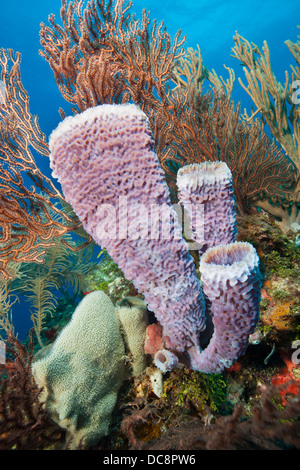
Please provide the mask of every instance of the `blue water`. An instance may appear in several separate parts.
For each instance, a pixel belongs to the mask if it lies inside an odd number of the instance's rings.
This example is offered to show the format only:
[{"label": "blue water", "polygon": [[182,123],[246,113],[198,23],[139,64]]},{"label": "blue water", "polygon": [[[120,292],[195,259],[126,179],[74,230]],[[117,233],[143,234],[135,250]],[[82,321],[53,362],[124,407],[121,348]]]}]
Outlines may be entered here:
[{"label": "blue water", "polygon": [[[155,0],[134,0],[132,9],[140,18],[142,9],[150,10],[150,18],[164,21],[172,37],[179,28],[187,36],[186,47],[200,46],[205,65],[210,69],[214,68],[218,75],[228,76],[223,64],[233,68],[236,76],[233,98],[242,103],[242,108],[247,107],[249,115],[251,102],[237,81],[238,77],[244,77],[242,68],[237,60],[231,57],[231,49],[234,45],[233,38],[235,31],[261,48],[264,40],[267,40],[271,53],[272,67],[277,78],[284,83],[284,73],[295,61],[283,41],[290,39],[295,43],[299,34],[296,21],[300,22],[300,7],[299,0],[292,0],[284,2],[277,0],[233,0],[229,1],[213,0],[164,0],[163,2]],[[40,22],[47,23],[48,14],[53,13],[59,20],[60,0],[15,0],[11,2],[1,0],[0,47],[11,48],[22,53],[21,71],[23,83],[29,94],[31,112],[38,115],[41,128],[47,137],[60,121],[58,107],[68,109],[56,86],[52,72],[46,61],[38,55]],[[15,318],[17,330],[25,332],[31,325],[28,315],[23,312]],[[47,159],[44,159],[42,170],[48,177],[50,173]]]},{"label": "blue water", "polygon": [[[139,17],[143,8],[150,11],[150,18],[164,21],[169,33],[173,36],[179,28],[187,37],[186,46],[196,47],[199,43],[205,65],[210,69],[214,68],[218,74],[227,77],[223,64],[234,68],[237,77],[244,75],[238,61],[230,56],[233,45],[233,36],[236,30],[243,36],[261,47],[264,40],[267,40],[271,51],[272,67],[278,79],[284,82],[284,71],[289,69],[291,64],[296,65],[284,42],[287,38],[296,41],[298,32],[297,25],[300,21],[300,7],[299,0],[290,0],[285,2],[278,0],[233,0],[229,1],[213,0],[134,0],[132,9]],[[10,48],[22,52],[22,77],[24,85],[30,96],[31,111],[39,116],[41,128],[48,135],[60,120],[58,110],[59,106],[64,106],[64,102],[58,91],[51,71],[46,61],[38,55],[40,22],[47,22],[48,14],[53,13],[59,20],[60,0],[15,0],[11,2],[1,0],[0,47]],[[250,103],[246,94],[236,80],[233,97],[249,107]]]}]

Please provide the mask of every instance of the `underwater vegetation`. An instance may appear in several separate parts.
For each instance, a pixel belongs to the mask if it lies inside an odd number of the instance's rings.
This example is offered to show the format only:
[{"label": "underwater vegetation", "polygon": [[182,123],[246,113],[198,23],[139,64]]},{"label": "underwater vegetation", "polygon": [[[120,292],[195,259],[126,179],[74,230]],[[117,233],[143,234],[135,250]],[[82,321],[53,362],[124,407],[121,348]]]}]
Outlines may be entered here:
[{"label": "underwater vegetation", "polygon": [[[163,23],[151,22],[146,11],[139,22],[131,11],[131,2],[91,0],[83,10],[83,1],[62,2],[60,26],[50,14],[49,25],[41,24],[41,55],[48,61],[62,96],[73,105],[73,117],[60,110],[62,121],[52,134],[48,144],[35,116],[30,115],[29,98],[20,79],[20,53],[0,48],[0,226],[0,326],[7,340],[7,362],[0,365],[0,448],[7,449],[291,449],[300,448],[300,372],[294,345],[300,341],[299,317],[300,313],[299,180],[299,107],[294,103],[292,82],[299,79],[300,43],[286,42],[297,63],[283,87],[272,74],[268,48],[265,42],[263,52],[236,33],[233,54],[244,65],[248,86],[243,85],[257,107],[252,116],[242,115],[231,97],[235,77],[232,69],[226,81],[204,67],[200,50],[184,49],[185,38],[179,32],[171,39]],[[144,203],[143,210],[163,204],[164,209],[157,221],[157,228],[169,227],[172,238],[115,237],[114,229],[124,230],[125,219],[116,202],[123,196],[130,202]],[[21,293],[28,297],[33,327],[24,345],[14,335],[12,308]],[[188,210],[201,203],[204,208],[204,219],[190,218],[193,245],[186,243],[173,203],[178,202]],[[47,157],[61,188],[41,173],[37,160]],[[146,213],[140,214],[135,207],[126,220],[141,234]],[[109,220],[101,212],[101,204],[112,205],[119,217]],[[96,244],[108,252],[96,263],[92,257]],[[213,91],[205,92],[207,82]],[[39,155],[35,160],[31,148]],[[264,131],[267,125],[272,137]]]},{"label": "underwater vegetation", "polygon": [[[285,71],[285,83],[281,84],[272,73],[270,53],[266,40],[261,51],[256,44],[252,44],[238,34],[234,37],[235,44],[233,50],[233,56],[240,60],[244,67],[245,76],[247,81],[247,87],[240,79],[239,82],[252,99],[257,109],[254,114],[260,112],[263,123],[267,124],[272,134],[284,151],[290,158],[295,166],[296,176],[296,183],[293,189],[293,193],[284,201],[270,195],[257,205],[281,220],[281,225],[283,230],[295,223],[299,223],[299,171],[300,167],[299,150],[299,138],[300,134],[299,121],[300,117],[299,102],[295,88],[300,76],[300,41],[293,43],[290,39],[285,42],[290,52],[296,61],[297,65],[291,67],[291,77]],[[252,117],[245,116],[248,121]],[[276,208],[270,210],[271,206]]]},{"label": "underwater vegetation", "polygon": [[[3,277],[11,279],[15,275],[9,270],[16,263],[29,262],[42,263],[46,248],[55,244],[55,239],[71,231],[80,233],[80,223],[70,209],[66,209],[63,196],[50,179],[46,178],[40,171],[35,161],[31,148],[46,157],[49,153],[46,137],[39,128],[37,117],[30,114],[28,95],[22,84],[20,76],[20,65],[21,55],[10,50],[0,49],[1,82],[5,87],[5,96],[0,108],[1,122],[0,132],[1,164],[1,262],[0,271]],[[28,187],[28,177],[32,186]],[[62,242],[67,245],[67,238]]]},{"label": "underwater vegetation", "polygon": [[33,344],[31,335],[29,344],[27,348],[11,335],[9,335],[7,346],[8,346],[9,359],[4,370],[1,370],[0,407],[0,448],[8,450],[14,449],[19,450],[55,448],[62,438],[63,432],[58,426],[54,425],[48,414],[44,409],[38,398],[41,391],[37,386],[32,376],[31,367],[33,356]]},{"label": "underwater vegetation", "polygon": [[[64,0],[62,10],[62,27],[57,25],[52,15],[49,19],[50,27],[42,24],[41,31],[42,56],[49,62],[60,90],[66,101],[72,103],[74,112],[81,112],[90,107],[102,104],[134,102],[143,110],[149,119],[155,143],[155,148],[172,194],[176,197],[176,175],[179,168],[186,164],[207,161],[226,161],[233,175],[238,211],[247,212],[261,200],[270,203],[264,208],[272,214],[284,217],[284,225],[297,221],[299,210],[296,199],[292,216],[290,212],[291,200],[296,196],[294,190],[299,177],[299,155],[297,142],[299,138],[299,107],[292,102],[292,81],[299,79],[299,68],[293,68],[292,80],[287,80],[284,87],[276,81],[270,71],[270,58],[254,60],[254,56],[243,43],[243,38],[237,36],[233,52],[242,62],[252,66],[260,80],[256,88],[256,93],[265,97],[266,103],[258,108],[269,112],[273,117],[273,128],[277,126],[276,140],[267,138],[260,120],[242,119],[239,108],[230,100],[234,79],[234,71],[229,69],[229,78],[225,81],[206,69],[201,57],[200,50],[184,49],[185,38],[178,33],[174,38],[170,37],[163,23],[151,22],[148,13],[144,12],[142,20],[138,22],[130,10],[131,5],[118,0],[115,5],[98,1],[93,2],[82,12],[82,1],[68,4]],[[299,44],[289,41],[288,46],[299,63]],[[204,93],[204,85],[208,82],[212,85],[213,93]],[[293,142],[291,146],[284,145],[285,140]],[[263,65],[269,73],[265,75]]]},{"label": "underwater vegetation", "polygon": [[18,302],[18,296],[23,295],[25,299],[24,305],[28,308],[38,342],[41,348],[43,344],[41,336],[45,325],[46,319],[52,316],[59,302],[65,301],[68,305],[74,305],[77,296],[82,297],[86,284],[85,278],[94,267],[92,260],[93,244],[90,244],[88,249],[76,252],[77,244],[68,234],[51,240],[51,245],[45,249],[42,263],[34,263],[30,262],[10,265],[10,273],[14,276],[10,278],[0,277],[0,301],[1,309],[0,326],[2,330],[0,337],[5,336],[2,334],[14,333],[13,316],[12,312],[14,303]]},{"label": "underwater vegetation", "polygon": [[85,294],[96,290],[100,290],[106,293],[115,304],[120,301],[125,297],[137,296],[138,292],[133,285],[132,281],[128,281],[125,277],[122,271],[117,264],[114,263],[112,259],[104,249],[103,252],[101,263],[97,264],[95,263],[94,267],[90,270],[89,274],[85,276],[85,285],[86,287]]}]

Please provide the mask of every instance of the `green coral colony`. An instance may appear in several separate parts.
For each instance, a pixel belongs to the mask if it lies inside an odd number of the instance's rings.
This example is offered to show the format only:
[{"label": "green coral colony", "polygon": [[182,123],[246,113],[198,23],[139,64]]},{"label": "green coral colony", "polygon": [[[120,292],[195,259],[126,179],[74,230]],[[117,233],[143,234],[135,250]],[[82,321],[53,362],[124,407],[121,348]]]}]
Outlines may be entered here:
[{"label": "green coral colony", "polygon": [[[138,23],[125,1],[91,0],[82,13],[82,1],[62,1],[62,28],[51,15],[50,26],[41,25],[42,56],[48,61],[63,97],[73,105],[74,115],[67,117],[61,109],[62,120],[47,141],[35,117],[29,114],[29,99],[20,78],[20,53],[0,49],[0,144],[1,156],[0,333],[7,353],[0,370],[0,449],[87,449],[300,448],[300,374],[295,347],[300,343],[300,294],[299,108],[292,100],[293,88],[287,73],[284,88],[273,76],[267,42],[262,51],[236,33],[233,54],[245,67],[246,85],[240,82],[257,107],[252,116],[242,115],[231,98],[235,74],[230,68],[227,82],[205,68],[199,49],[183,49],[185,39],[178,33],[172,42],[163,24],[151,23],[146,12]],[[14,305],[24,295],[34,328],[23,343],[17,339],[13,319]],[[50,159],[50,166],[62,189],[40,172],[30,148]],[[286,42],[299,66],[300,43]],[[299,67],[292,67],[292,82],[300,80]],[[272,421],[272,431],[266,433],[264,417]],[[207,80],[214,93],[204,93]],[[269,126],[271,138],[264,131],[263,122]],[[229,437],[226,426],[236,430]],[[24,184],[29,174],[31,187]]]}]

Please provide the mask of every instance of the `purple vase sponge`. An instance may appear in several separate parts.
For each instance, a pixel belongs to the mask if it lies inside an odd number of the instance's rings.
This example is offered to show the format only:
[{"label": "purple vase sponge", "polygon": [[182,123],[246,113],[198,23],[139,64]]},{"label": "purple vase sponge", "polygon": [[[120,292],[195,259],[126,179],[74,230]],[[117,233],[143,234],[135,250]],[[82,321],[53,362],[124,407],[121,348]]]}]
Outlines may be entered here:
[{"label": "purple vase sponge", "polygon": [[188,245],[182,237],[182,231],[177,214],[171,204],[169,193],[164,174],[154,149],[154,144],[148,118],[137,106],[130,104],[123,105],[103,105],[88,109],[80,114],[66,118],[52,133],[49,140],[51,166],[54,175],[60,182],[66,199],[81,221],[85,229],[102,248],[106,248],[108,253],[119,266],[128,280],[132,280],[137,290],[144,295],[148,309],[154,312],[163,329],[164,346],[182,353],[197,343],[199,334],[205,327],[205,311],[203,295],[192,258],[188,250]]},{"label": "purple vase sponge", "polygon": [[259,317],[259,311],[261,280],[259,269],[259,259],[255,249],[250,243],[241,242],[210,248],[202,257],[200,263],[200,270],[204,293],[211,303],[211,309],[213,316],[214,331],[208,346],[200,354],[197,348],[189,350],[192,368],[204,372],[219,372],[228,367],[240,356],[244,353],[248,343],[249,335],[253,332]]}]

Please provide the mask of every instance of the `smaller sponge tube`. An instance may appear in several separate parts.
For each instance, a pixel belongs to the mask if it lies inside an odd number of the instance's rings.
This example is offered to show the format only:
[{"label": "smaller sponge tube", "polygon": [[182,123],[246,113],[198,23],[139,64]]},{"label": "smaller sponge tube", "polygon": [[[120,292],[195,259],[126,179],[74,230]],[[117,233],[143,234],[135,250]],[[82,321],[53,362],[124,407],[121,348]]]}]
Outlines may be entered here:
[{"label": "smaller sponge tube", "polygon": [[181,168],[177,174],[178,198],[189,217],[192,231],[191,235],[191,239],[198,244],[199,252],[201,256],[208,248],[222,244],[226,244],[235,242],[237,233],[236,224],[235,199],[231,171],[225,162],[217,161],[219,162],[205,162],[198,164],[187,165]]},{"label": "smaller sponge tube", "polygon": [[259,318],[259,311],[261,280],[259,269],[259,259],[255,249],[249,242],[237,242],[208,249],[201,259],[200,264],[200,270],[204,293],[211,302],[214,329],[213,334],[208,346],[200,353],[197,347],[189,349],[192,369],[208,373],[220,372],[225,368],[230,367],[235,360],[244,353],[248,344],[249,335],[253,332]]},{"label": "smaller sponge tube", "polygon": [[168,350],[164,349],[158,351],[157,352],[154,357],[154,363],[161,371],[165,373],[165,372],[170,371],[176,367],[178,363],[178,358],[175,354]]}]

